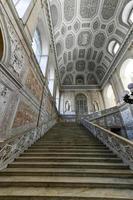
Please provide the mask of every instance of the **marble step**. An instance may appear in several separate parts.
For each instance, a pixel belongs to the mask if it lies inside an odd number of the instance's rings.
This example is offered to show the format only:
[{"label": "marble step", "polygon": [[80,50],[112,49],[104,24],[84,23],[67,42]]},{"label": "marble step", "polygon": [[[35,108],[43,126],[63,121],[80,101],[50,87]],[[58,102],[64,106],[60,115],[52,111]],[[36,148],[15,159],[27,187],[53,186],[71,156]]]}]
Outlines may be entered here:
[{"label": "marble step", "polygon": [[92,153],[110,153],[112,152],[108,149],[96,150],[98,149],[68,149],[70,148],[66,149],[55,149],[57,148],[53,149],[40,149],[42,148],[38,149],[30,148],[24,152],[41,152],[39,153],[44,152],[71,152],[76,153],[77,152],[81,153],[85,152]]},{"label": "marble step", "polygon": [[0,187],[0,200],[133,200],[133,190],[127,189],[123,190],[123,189],[101,188],[81,188],[69,188],[51,187],[53,188],[47,187],[41,187],[36,189],[33,187],[23,187],[19,188],[15,187],[7,188],[2,187],[1,189]]},{"label": "marble step", "polygon": [[129,170],[122,170],[104,169],[73,169],[65,168],[67,169],[59,168],[39,168],[35,169],[31,168],[7,168],[9,169],[5,169],[0,172],[0,176],[20,176],[59,176],[76,177],[74,176],[81,177],[110,177],[129,178],[133,178],[133,172],[132,172]]},{"label": "marble step", "polygon": [[18,158],[17,157],[16,161],[23,162],[28,162],[26,161],[35,162],[46,162],[44,161],[49,162],[49,161],[56,162],[72,162],[70,161],[79,162],[106,162],[111,163],[115,162],[116,163],[120,163],[122,162],[121,159],[117,158],[100,158],[94,157],[90,158],[86,157],[82,158],[83,157],[22,157],[22,156]]},{"label": "marble step", "polygon": [[93,149],[91,150],[95,149],[98,150],[107,149],[105,150],[109,149],[105,146],[99,146],[101,147],[97,146],[99,147],[93,146],[77,146],[79,147],[75,146],[62,146],[64,145],[60,146],[53,146],[55,145],[51,146],[39,145],[34,145],[31,147],[29,148],[38,149],[69,149],[67,148],[72,149],[82,149],[80,150],[85,149]]},{"label": "marble step", "polygon": [[82,169],[86,168],[93,169],[128,169],[128,166],[122,163],[115,163],[99,162],[31,162],[33,163],[26,161],[28,162],[22,162],[16,161],[10,164],[9,165],[10,168],[16,167],[21,168],[30,168],[28,167],[35,168],[44,168],[42,167],[46,168],[50,167],[51,168],[78,168]]},{"label": "marble step", "polygon": [[66,177],[60,176],[61,177],[51,176],[26,176],[26,179],[25,176],[8,176],[10,177],[5,176],[1,176],[0,179],[0,186],[3,187],[14,187],[12,186],[21,187],[64,187],[71,187],[75,188],[78,187],[78,188],[82,187],[87,188],[101,188],[128,189],[133,189],[133,179],[119,178],[115,178],[87,177],[69,177],[69,178],[65,176]]},{"label": "marble step", "polygon": [[19,156],[22,157],[35,157],[33,156],[41,157],[45,156],[50,157],[54,156],[59,157],[77,157],[75,156],[82,157],[97,157],[116,158],[117,156],[115,154],[106,152],[104,153],[89,153],[87,152],[83,153],[75,152],[77,153],[66,152],[68,153],[63,152],[57,153],[59,152],[40,152],[42,153],[38,152],[25,152]]}]

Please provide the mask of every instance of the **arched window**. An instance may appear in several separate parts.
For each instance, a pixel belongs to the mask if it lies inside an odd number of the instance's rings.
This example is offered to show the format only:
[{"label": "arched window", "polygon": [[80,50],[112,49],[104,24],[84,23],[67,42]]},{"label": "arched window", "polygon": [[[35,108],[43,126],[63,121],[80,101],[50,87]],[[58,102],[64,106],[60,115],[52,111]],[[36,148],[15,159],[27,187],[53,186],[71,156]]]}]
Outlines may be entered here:
[{"label": "arched window", "polygon": [[127,87],[129,83],[133,82],[133,59],[127,59],[122,65],[120,71],[120,77],[122,81],[122,82],[125,90],[129,89]]},{"label": "arched window", "polygon": [[40,63],[42,52],[42,45],[40,33],[38,29],[36,29],[34,33],[32,47],[35,55],[38,62],[39,63]]},{"label": "arched window", "polygon": [[120,46],[119,42],[115,40],[111,40],[108,45],[108,51],[111,55],[115,55],[119,49],[120,47]]},{"label": "arched window", "polygon": [[108,84],[104,89],[103,93],[104,99],[105,104],[106,108],[110,108],[116,106],[116,101],[113,89],[111,84]]},{"label": "arched window", "polygon": [[23,17],[31,2],[31,0],[13,0],[14,5],[17,11],[20,18],[24,18]]},{"label": "arched window", "polygon": [[0,62],[3,56],[4,47],[2,33],[0,29]]},{"label": "arched window", "polygon": [[43,22],[41,18],[38,18],[38,22],[35,30],[33,33],[32,43],[32,47],[37,61],[39,65],[44,76],[45,76],[46,72],[47,65],[48,61],[49,53],[49,47],[50,47],[49,43],[49,39],[47,30],[45,25],[46,23],[45,24],[45,20],[44,18]]},{"label": "arched window", "polygon": [[87,101],[87,97],[83,94],[78,94],[76,97],[75,101],[76,107],[76,114],[87,114],[88,112]]},{"label": "arched window", "polygon": [[122,21],[127,25],[132,25],[133,23],[133,0],[128,3],[127,4],[124,9],[122,15]]}]

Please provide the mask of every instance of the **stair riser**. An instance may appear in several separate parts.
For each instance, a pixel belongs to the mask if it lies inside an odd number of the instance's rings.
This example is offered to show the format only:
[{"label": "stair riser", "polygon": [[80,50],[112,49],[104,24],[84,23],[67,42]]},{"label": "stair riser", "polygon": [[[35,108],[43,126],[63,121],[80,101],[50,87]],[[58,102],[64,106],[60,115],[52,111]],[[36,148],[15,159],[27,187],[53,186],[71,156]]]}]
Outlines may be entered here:
[{"label": "stair riser", "polygon": [[77,163],[77,165],[73,165],[67,164],[69,165],[61,164],[63,165],[55,164],[54,165],[52,164],[27,164],[26,163],[24,164],[17,163],[15,164],[13,163],[8,166],[11,168],[49,168],[47,167],[52,168],[70,168],[71,170],[71,168],[75,169],[73,168],[80,169],[119,169],[117,170],[122,169],[128,169],[128,167],[123,165],[124,166],[119,166],[119,165],[117,166],[113,165],[113,164],[109,166],[108,164],[108,166],[104,165],[80,165],[80,167]]},{"label": "stair riser", "polygon": [[60,183],[56,182],[55,183],[53,182],[13,182],[7,181],[9,182],[0,182],[0,186],[3,187],[19,187],[17,188],[22,187],[67,187],[78,188],[76,187],[81,188],[103,188],[124,189],[133,189],[133,184],[122,184],[118,183],[120,184],[112,183],[91,183],[93,182],[89,183],[77,183],[67,182],[69,183],[63,182],[58,182]]},{"label": "stair riser", "polygon": [[58,149],[60,150],[56,149],[55,150],[49,149],[50,150],[46,149],[30,149],[32,148],[28,149],[28,150],[24,152],[71,152],[76,153],[77,152],[81,153],[85,152],[88,153],[86,152],[91,153],[111,153],[111,151],[107,150],[75,150],[65,149],[67,150],[63,149]]},{"label": "stair riser", "polygon": [[133,175],[129,174],[114,174],[100,173],[102,174],[98,173],[86,173],[83,171],[82,173],[66,172],[28,172],[25,171],[21,172],[1,172],[0,175],[3,176],[33,176],[31,177],[36,176],[56,176],[54,177],[60,176],[58,177],[62,176],[66,177],[65,176],[69,177],[67,178],[72,177],[99,177],[103,178],[101,177],[112,178],[133,178]]},{"label": "stair riser", "polygon": [[48,161],[53,162],[72,162],[70,161],[79,162],[101,162],[116,163],[122,163],[120,159],[109,159],[111,158],[107,159],[106,158],[104,159],[92,159],[94,158],[90,159],[92,158],[88,159],[83,159],[77,158],[79,159],[71,158],[68,159],[66,158],[67,159],[63,158],[62,159],[56,158],[40,158],[42,159],[36,158],[21,158],[23,157],[16,159],[16,161],[23,162],[28,162],[26,161],[30,162],[28,161],[33,162],[50,162]]}]

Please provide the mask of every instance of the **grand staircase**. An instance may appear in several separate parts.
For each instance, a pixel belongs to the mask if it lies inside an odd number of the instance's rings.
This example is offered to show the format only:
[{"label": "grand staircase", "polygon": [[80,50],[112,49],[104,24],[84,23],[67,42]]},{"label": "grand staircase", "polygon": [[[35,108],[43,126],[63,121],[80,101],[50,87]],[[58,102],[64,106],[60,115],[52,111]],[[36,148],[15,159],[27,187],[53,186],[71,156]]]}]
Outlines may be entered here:
[{"label": "grand staircase", "polygon": [[35,144],[33,145],[11,164],[5,169],[0,172],[0,200],[121,200],[133,200],[133,174],[124,163],[105,146],[96,139],[83,127],[74,123],[60,123],[54,127],[42,138]]}]

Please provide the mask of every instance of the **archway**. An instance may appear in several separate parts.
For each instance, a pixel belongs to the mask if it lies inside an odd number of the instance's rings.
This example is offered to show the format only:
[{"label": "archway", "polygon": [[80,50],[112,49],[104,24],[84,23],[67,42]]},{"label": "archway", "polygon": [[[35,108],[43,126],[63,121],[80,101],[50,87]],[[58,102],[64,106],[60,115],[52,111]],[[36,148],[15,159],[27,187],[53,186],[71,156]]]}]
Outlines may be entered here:
[{"label": "archway", "polygon": [[78,94],[75,99],[76,114],[79,115],[87,114],[88,112],[87,101],[87,97],[83,94]]},{"label": "archway", "polygon": [[2,33],[0,29],[0,61],[2,59],[4,47]]}]

